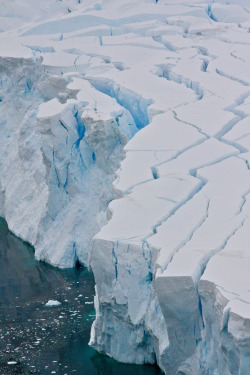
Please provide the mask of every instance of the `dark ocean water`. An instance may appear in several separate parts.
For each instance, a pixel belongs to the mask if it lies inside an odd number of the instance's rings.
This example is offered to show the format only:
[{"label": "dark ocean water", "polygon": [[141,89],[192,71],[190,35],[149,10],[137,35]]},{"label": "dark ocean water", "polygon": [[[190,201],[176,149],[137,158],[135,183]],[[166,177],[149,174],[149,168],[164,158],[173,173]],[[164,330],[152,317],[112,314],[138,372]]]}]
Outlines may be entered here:
[{"label": "dark ocean water", "polygon": [[[6,222],[0,218],[0,375],[21,374],[98,375],[160,375],[161,373],[156,366],[137,366],[120,364],[110,358],[101,355],[88,346],[91,325],[95,315],[93,303],[94,291],[94,281],[92,273],[83,267],[67,270],[59,270],[34,259],[34,252],[33,248],[14,236],[8,229]],[[50,300],[58,300],[62,305],[51,307],[44,306]],[[17,362],[12,364],[7,362]]]}]

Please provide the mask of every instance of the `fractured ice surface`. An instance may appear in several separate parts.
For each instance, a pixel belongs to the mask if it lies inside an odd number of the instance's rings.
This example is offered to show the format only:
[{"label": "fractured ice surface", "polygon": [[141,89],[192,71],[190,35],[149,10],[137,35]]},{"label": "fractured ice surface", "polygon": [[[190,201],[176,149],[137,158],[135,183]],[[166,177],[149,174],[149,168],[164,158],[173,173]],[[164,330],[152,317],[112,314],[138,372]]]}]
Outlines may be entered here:
[{"label": "fractured ice surface", "polygon": [[[39,90],[39,83],[27,93],[24,100],[21,96],[22,92],[17,92],[18,99],[24,103],[12,103],[9,111],[16,111],[21,104],[27,112],[24,119],[20,119],[22,113],[17,113],[17,120],[13,116],[13,121],[21,121],[13,136],[6,134],[7,127],[1,128],[8,140],[8,146],[4,143],[3,152],[7,161],[3,167],[2,191],[5,197],[3,212],[12,230],[21,237],[35,245],[37,257],[60,267],[71,267],[78,260],[87,265],[91,238],[98,230],[108,202],[112,199],[111,185],[114,171],[118,165],[123,146],[136,130],[132,117],[115,100],[98,92],[93,99],[92,88],[88,81],[79,80],[77,86],[71,83],[66,90],[67,76],[63,93],[58,93],[57,97],[41,104],[38,110],[30,110],[31,103],[30,98],[36,98],[36,105],[42,100],[41,96],[44,92],[44,87]],[[45,88],[51,84],[60,88],[60,81],[51,77],[40,83],[40,87],[46,82]],[[4,92],[5,86],[3,83],[3,110],[9,109],[4,104],[10,94]],[[77,99],[68,98],[77,87]],[[28,60],[28,64],[33,65],[32,60]],[[9,78],[6,72],[6,83]],[[16,78],[13,74],[11,80]],[[18,60],[13,60],[18,64]]]},{"label": "fractured ice surface", "polygon": [[250,260],[249,256],[250,172],[250,78],[249,73],[250,9],[247,1],[164,0],[135,2],[129,0],[109,1],[58,1],[48,0],[29,13],[30,0],[24,0],[22,5],[2,0],[0,6],[0,123],[0,212],[13,232],[34,245],[36,257],[59,267],[71,267],[78,261],[92,267],[96,283],[96,319],[92,328],[90,344],[98,350],[126,363],[157,363],[166,374],[248,375],[250,371]]}]

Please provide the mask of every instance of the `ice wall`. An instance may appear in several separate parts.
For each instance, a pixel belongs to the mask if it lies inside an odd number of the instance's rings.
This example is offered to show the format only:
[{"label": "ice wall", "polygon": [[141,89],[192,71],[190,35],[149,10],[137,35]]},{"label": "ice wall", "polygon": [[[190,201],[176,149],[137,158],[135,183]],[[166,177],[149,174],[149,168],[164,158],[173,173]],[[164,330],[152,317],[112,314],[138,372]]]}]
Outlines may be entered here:
[{"label": "ice wall", "polygon": [[21,59],[13,57],[1,59],[1,183],[1,215],[7,219],[10,229],[17,235],[35,246],[37,258],[60,267],[73,267],[78,260],[83,264],[88,265],[92,237],[106,220],[105,212],[108,202],[112,200],[113,194],[111,185],[114,173],[123,154],[123,146],[137,129],[130,114],[113,99],[96,91],[88,81],[79,78],[51,76],[44,71],[39,60],[32,58]]},{"label": "ice wall", "polygon": [[61,267],[73,266],[77,261],[91,265],[96,279],[96,319],[92,328],[90,344],[98,350],[126,363],[157,363],[166,374],[247,375],[250,367],[249,288],[249,216],[250,156],[249,119],[250,112],[249,41],[249,5],[244,1],[145,1],[141,4],[127,0],[116,2],[106,0],[96,3],[82,2],[66,15],[54,18],[53,13],[23,26],[0,35],[1,77],[0,107],[1,117],[0,159],[1,215],[5,216],[12,231],[35,246],[37,258]]}]

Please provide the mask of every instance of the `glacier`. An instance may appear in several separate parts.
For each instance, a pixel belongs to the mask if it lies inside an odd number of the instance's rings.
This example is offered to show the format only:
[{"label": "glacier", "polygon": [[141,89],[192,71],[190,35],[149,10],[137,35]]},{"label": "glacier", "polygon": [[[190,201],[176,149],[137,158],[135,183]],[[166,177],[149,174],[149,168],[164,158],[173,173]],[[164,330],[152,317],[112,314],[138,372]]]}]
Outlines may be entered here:
[{"label": "glacier", "polygon": [[47,0],[33,9],[30,0],[14,3],[0,0],[0,216],[5,217],[11,231],[34,246],[36,258],[61,268],[72,267],[80,262],[93,270],[96,286],[95,306],[96,318],[91,331],[90,346],[124,363],[157,363],[165,374],[192,375],[248,375],[250,371],[250,288],[249,226],[250,202],[250,75],[249,71],[250,9],[248,1],[160,0],[131,1]]}]

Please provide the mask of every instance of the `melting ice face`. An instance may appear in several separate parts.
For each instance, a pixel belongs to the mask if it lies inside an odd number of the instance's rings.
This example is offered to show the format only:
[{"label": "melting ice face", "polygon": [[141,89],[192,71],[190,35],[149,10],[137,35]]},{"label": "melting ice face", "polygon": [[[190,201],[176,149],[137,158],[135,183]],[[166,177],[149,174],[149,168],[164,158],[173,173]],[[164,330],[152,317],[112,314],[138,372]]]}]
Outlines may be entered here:
[{"label": "melting ice face", "polygon": [[[90,375],[104,374],[108,375],[117,373],[126,374],[154,375],[159,374],[159,369],[152,367],[138,367],[122,365],[104,356],[100,356],[97,352],[88,346],[90,327],[95,315],[93,302],[94,282],[93,275],[84,268],[65,270],[59,270],[34,259],[34,249],[14,236],[8,229],[5,221],[0,219],[0,334],[0,372],[6,374],[18,373],[22,374],[40,372],[44,374],[50,374],[54,371],[68,373],[75,372],[79,373],[86,372]],[[46,303],[57,299],[58,303]]]}]

